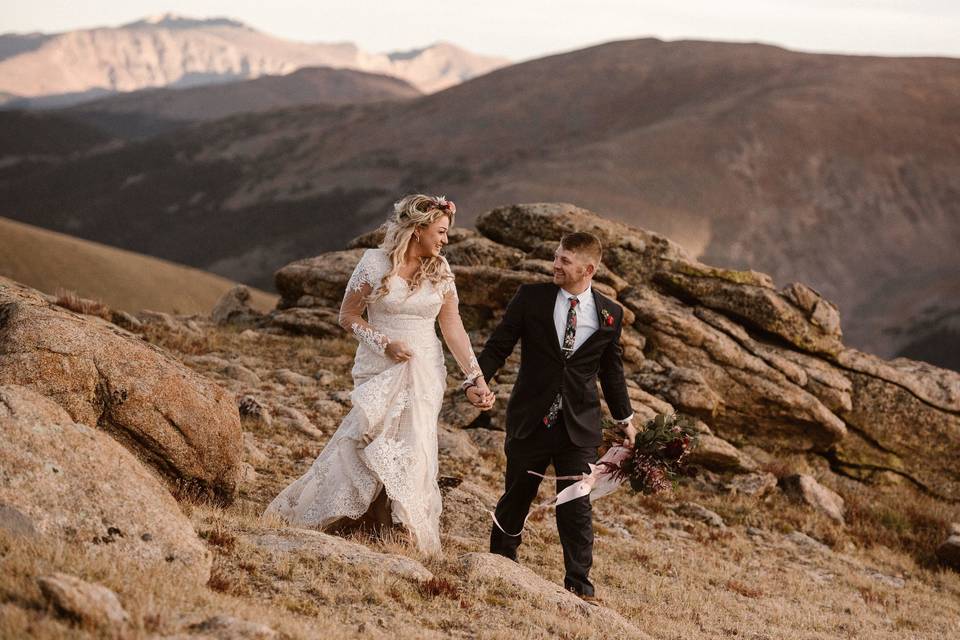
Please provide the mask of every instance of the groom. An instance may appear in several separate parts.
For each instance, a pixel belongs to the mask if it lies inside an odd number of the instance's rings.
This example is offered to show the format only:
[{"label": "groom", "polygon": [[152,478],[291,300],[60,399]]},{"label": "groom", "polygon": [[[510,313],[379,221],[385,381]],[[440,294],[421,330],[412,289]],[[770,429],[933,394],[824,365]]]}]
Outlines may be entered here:
[{"label": "groom", "polygon": [[[555,253],[553,282],[522,285],[509,303],[502,320],[489,339],[478,359],[486,381],[491,379],[511,353],[518,339],[521,343],[520,370],[506,409],[506,451],[507,463],[505,490],[497,505],[489,550],[516,561],[521,531],[542,479],[526,472],[543,473],[552,461],[557,476],[589,473],[588,464],[597,461],[597,448],[602,442],[600,405],[595,382],[599,379],[609,409],[631,443],[637,434],[631,422],[633,415],[624,378],[619,341],[623,316],[621,307],[592,288],[591,283],[602,258],[601,242],[594,234],[579,232],[563,236]],[[593,531],[591,502],[587,495],[556,507],[556,516],[566,572],[564,587],[588,601],[595,600],[593,586],[588,577],[592,562]],[[482,408],[489,408],[493,401],[471,386],[466,389],[469,400]],[[557,480],[557,493],[576,481]]]}]

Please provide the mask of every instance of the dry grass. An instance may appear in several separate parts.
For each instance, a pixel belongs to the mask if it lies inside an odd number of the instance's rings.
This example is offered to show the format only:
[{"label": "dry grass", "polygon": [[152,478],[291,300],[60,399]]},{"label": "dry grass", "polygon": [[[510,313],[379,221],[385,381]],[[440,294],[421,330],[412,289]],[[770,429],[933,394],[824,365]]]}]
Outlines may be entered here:
[{"label": "dry grass", "polygon": [[[51,292],[63,289],[76,292],[79,297],[102,301],[111,308],[128,310],[149,309],[168,312],[195,313],[209,313],[220,297],[235,284],[231,281],[213,274],[163,260],[54,232],[0,217],[0,273],[41,291]],[[275,307],[278,296],[256,289],[251,289],[251,306],[263,312]]]},{"label": "dry grass", "polygon": [[74,292],[63,289],[58,289],[55,295],[56,297],[55,304],[59,306],[81,314],[97,316],[107,320],[111,319],[111,311],[109,307],[101,301],[82,298]]},{"label": "dry grass", "polygon": [[[776,493],[762,499],[703,491],[682,483],[671,497],[631,496],[624,490],[597,502],[594,580],[603,602],[654,639],[725,638],[916,638],[958,637],[960,633],[960,575],[934,566],[929,552],[944,536],[946,523],[960,520],[958,508],[919,494],[909,486],[867,487],[832,474],[815,460],[810,463],[821,481],[843,494],[848,506],[848,524],[842,526]],[[174,576],[100,563],[58,546],[19,545],[0,538],[0,637],[95,637],[96,630],[77,628],[47,610],[34,578],[56,568],[114,588],[134,620],[134,637],[174,633],[190,622],[221,613],[266,624],[286,638],[606,638],[613,634],[596,619],[560,613],[510,584],[467,579],[459,562],[463,552],[486,550],[487,524],[455,537],[444,531],[444,555],[426,559],[399,534],[372,539],[355,533],[352,539],[379,551],[404,555],[422,562],[435,576],[427,582],[390,576],[376,570],[297,552],[273,553],[251,542],[251,536],[286,529],[277,519],[259,517],[266,503],[290,480],[303,472],[324,443],[274,423],[272,427],[251,424],[253,438],[266,456],[254,485],[244,487],[236,503],[226,508],[187,498],[180,503],[215,558],[207,585],[180,585]],[[313,404],[326,392],[310,387],[273,387],[267,372],[284,367],[307,374],[320,368],[335,372],[336,380],[327,391],[348,389],[353,342],[263,335],[252,341],[232,330],[204,328],[203,349],[226,359],[243,357],[263,363],[261,387],[236,389],[300,408],[314,420]],[[532,520],[520,551],[521,563],[548,580],[562,584],[562,555],[552,512]],[[465,477],[496,495],[502,482],[502,455],[483,455],[467,460],[441,459],[441,475]],[[675,516],[669,502],[692,500],[722,515],[728,526],[722,530]],[[198,344],[158,332],[147,337],[186,356]],[[829,546],[827,552],[803,547],[787,540],[792,531],[801,531]],[[795,459],[778,471],[789,473],[801,462]]]}]

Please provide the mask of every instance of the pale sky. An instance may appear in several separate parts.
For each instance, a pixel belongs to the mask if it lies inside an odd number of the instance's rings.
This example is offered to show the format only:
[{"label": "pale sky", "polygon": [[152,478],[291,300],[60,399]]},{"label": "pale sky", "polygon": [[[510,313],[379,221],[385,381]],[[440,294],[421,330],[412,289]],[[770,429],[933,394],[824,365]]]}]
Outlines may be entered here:
[{"label": "pale sky", "polygon": [[324,0],[211,0],[175,1],[134,0],[93,2],[71,0],[0,0],[0,33],[41,31],[47,33],[100,26],[118,26],[150,15],[171,12],[192,17],[230,17],[278,37],[309,42],[350,41],[371,52],[411,49],[443,39],[476,52],[507,57],[516,61],[614,40],[652,36],[664,39],[699,39],[762,42],[804,51],[898,55],[941,55],[960,58],[960,0],[622,0],[448,0],[443,2],[419,0],[350,0],[333,2]]}]

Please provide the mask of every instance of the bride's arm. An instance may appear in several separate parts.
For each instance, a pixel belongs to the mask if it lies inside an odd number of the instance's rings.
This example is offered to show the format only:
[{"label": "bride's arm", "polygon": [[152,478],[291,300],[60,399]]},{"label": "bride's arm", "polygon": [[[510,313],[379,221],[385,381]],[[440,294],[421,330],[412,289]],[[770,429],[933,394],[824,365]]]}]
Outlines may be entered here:
[{"label": "bride's arm", "polygon": [[372,287],[369,283],[363,282],[353,286],[348,285],[341,304],[339,315],[339,324],[346,330],[352,332],[357,339],[365,343],[380,355],[384,355],[386,348],[390,342],[389,338],[363,319],[363,313],[366,307],[366,299],[372,291]]},{"label": "bride's arm", "polygon": [[452,281],[445,288],[442,305],[438,315],[438,319],[444,340],[464,375],[467,382],[483,382],[482,372],[476,358],[468,335],[464,327],[459,311],[459,301],[455,286]]}]

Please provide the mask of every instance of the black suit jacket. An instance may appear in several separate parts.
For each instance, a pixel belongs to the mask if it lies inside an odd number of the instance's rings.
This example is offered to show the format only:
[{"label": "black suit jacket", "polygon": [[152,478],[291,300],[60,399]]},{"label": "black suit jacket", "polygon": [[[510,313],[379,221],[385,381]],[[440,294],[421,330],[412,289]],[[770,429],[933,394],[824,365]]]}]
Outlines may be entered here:
[{"label": "black suit jacket", "polygon": [[[507,439],[523,439],[539,428],[544,428],[543,419],[558,392],[562,394],[564,420],[571,442],[580,447],[598,447],[602,441],[601,415],[596,383],[599,378],[606,402],[614,418],[623,419],[631,415],[632,411],[624,377],[619,340],[622,328],[623,310],[613,301],[592,289],[600,327],[568,359],[563,356],[553,317],[558,286],[551,283],[520,285],[502,320],[488,340],[478,359],[485,378],[490,380],[509,356],[518,340],[521,344],[521,360],[519,373],[508,403],[506,414]],[[608,325],[604,318],[604,310],[614,321]]]}]

